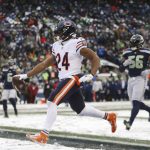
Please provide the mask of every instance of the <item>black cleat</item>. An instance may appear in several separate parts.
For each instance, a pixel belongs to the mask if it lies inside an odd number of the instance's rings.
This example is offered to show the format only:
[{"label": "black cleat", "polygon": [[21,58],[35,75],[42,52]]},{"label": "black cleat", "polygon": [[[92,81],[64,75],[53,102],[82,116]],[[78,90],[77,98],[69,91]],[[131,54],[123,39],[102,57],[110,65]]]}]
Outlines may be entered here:
[{"label": "black cleat", "polygon": [[124,120],[124,125],[126,126],[126,130],[130,130],[131,126],[129,122],[129,121]]}]

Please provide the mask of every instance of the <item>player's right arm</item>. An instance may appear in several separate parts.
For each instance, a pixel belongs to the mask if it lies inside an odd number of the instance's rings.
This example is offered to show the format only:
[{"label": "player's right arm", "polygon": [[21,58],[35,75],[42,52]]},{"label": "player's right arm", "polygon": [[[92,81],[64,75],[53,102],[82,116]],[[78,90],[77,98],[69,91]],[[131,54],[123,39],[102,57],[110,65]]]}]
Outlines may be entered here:
[{"label": "player's right arm", "polygon": [[120,62],[119,68],[120,72],[124,72],[127,67],[131,64],[132,64],[132,62],[128,57],[127,55],[129,55],[127,54],[131,52],[128,50],[127,50],[123,52],[122,57],[121,64]]},{"label": "player's right arm", "polygon": [[55,56],[52,55],[46,59],[42,62],[36,65],[33,69],[28,72],[26,73],[28,74],[19,74],[15,76],[19,76],[20,80],[23,79],[25,79],[33,76],[38,74],[43,71],[48,67],[53,65],[54,63],[55,65]]},{"label": "player's right arm", "polygon": [[55,58],[52,54],[51,56],[47,58],[47,59],[35,66],[32,70],[27,73],[27,77],[31,77],[38,74],[43,71],[48,67],[53,65],[55,62]]},{"label": "player's right arm", "polygon": [[121,61],[120,65],[119,66],[119,70],[120,72],[124,72],[126,68],[126,66],[124,66],[124,62],[126,61],[124,57]]}]

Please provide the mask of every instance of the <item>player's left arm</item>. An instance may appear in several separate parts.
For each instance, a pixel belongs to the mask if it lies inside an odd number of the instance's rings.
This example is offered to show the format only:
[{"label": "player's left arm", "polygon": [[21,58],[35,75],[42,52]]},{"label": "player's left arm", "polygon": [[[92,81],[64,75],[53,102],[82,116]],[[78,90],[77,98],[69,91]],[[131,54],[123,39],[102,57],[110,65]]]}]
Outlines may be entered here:
[{"label": "player's left arm", "polygon": [[129,59],[128,54],[130,51],[129,50],[125,50],[122,55],[122,58],[119,65],[119,70],[120,72],[124,72],[128,67],[128,66],[132,64],[132,61]]},{"label": "player's left arm", "polygon": [[81,55],[89,60],[90,60],[91,64],[91,74],[94,76],[95,75],[97,71],[100,66],[100,60],[96,53],[90,49],[85,47],[80,50],[80,55]]},{"label": "player's left arm", "polygon": [[123,57],[119,66],[119,70],[120,72],[124,72],[126,68],[127,67],[123,65],[125,61],[125,58]]}]

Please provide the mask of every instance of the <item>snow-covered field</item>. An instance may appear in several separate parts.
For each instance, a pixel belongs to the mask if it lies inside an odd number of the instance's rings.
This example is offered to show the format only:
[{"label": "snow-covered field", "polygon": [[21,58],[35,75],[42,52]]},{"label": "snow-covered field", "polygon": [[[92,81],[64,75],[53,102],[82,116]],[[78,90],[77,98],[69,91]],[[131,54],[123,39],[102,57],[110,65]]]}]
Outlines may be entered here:
[{"label": "snow-covered field", "polygon": [[[118,118],[117,122],[118,128],[116,132],[111,134],[111,130],[110,125],[107,121],[100,119],[87,117],[83,117],[72,115],[72,111],[71,113],[69,108],[62,107],[61,106],[59,114],[55,123],[52,130],[55,131],[68,132],[72,133],[85,134],[91,135],[106,136],[112,137],[127,138],[137,140],[145,140],[149,142],[150,144],[150,121],[149,123],[147,119],[148,117],[148,113],[144,111],[140,111],[130,131],[125,130],[125,126],[123,124],[123,120],[128,118],[130,114],[130,109],[128,110],[117,110],[113,111],[118,114]],[[21,114],[17,117],[12,114],[9,115],[9,118],[4,118],[1,114],[0,119],[0,126],[21,127],[21,128],[42,129],[42,127],[46,114],[34,114],[30,113],[32,114]],[[22,150],[30,149],[35,150],[45,150],[50,149],[55,150],[78,150],[75,148],[65,147],[61,145],[56,144],[52,145],[49,144],[43,147],[39,145],[32,144],[32,143],[28,141],[24,141],[8,139],[4,139],[0,138],[0,150],[20,150],[20,146]],[[28,109],[26,105],[20,105],[20,111],[22,110],[23,111]],[[63,112],[66,112],[71,115],[63,115],[62,111]],[[39,108],[40,110],[40,106],[35,106],[35,107],[39,107],[36,109],[37,113]],[[45,109],[47,107],[43,106],[42,105],[41,109]],[[35,111],[34,107],[31,106],[34,110],[31,111]],[[94,104],[98,107],[100,107],[98,105]],[[12,148],[12,143],[14,143]],[[3,110],[1,109],[0,109],[1,112]]]},{"label": "snow-covered field", "polygon": [[[124,118],[118,118],[117,122],[118,128],[116,132],[112,134],[111,132],[110,125],[107,121],[100,119],[87,117],[73,116],[72,115],[68,116],[58,115],[56,122],[54,123],[53,130],[56,131],[69,132],[73,133],[86,134],[96,135],[105,136],[119,137],[135,139],[148,140],[150,141],[150,122],[147,121],[147,119],[136,119],[130,131],[126,131],[124,126],[123,123]],[[9,119],[5,118],[2,117],[4,116],[0,116],[0,126],[20,127],[25,128],[38,129],[42,129],[42,126],[44,121],[45,115],[43,114],[33,114],[29,115],[20,115],[17,117],[11,114]],[[118,116],[123,114],[124,116],[128,116],[129,112],[130,111],[118,111]],[[143,111],[141,111],[138,116],[143,117],[149,116]]]},{"label": "snow-covered field", "polygon": [[[0,150],[82,150],[82,149],[70,147],[65,147],[67,146],[60,145],[57,143],[53,144],[53,145],[51,144],[41,145],[33,143],[32,142],[19,140],[11,139],[0,138]],[[87,148],[86,150],[88,150]]]}]

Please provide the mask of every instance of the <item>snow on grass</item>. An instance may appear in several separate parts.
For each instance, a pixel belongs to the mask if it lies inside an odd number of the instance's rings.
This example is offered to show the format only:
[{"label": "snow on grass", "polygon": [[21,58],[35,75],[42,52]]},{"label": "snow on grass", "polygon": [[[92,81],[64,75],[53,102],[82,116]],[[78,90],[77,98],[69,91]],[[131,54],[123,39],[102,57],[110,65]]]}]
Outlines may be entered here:
[{"label": "snow on grass", "polygon": [[[130,131],[125,130],[125,126],[123,124],[123,118],[118,118],[117,122],[118,128],[116,132],[115,133],[111,133],[111,131],[110,124],[106,121],[102,119],[92,118],[88,117],[70,116],[58,116],[56,121],[53,126],[53,130],[56,131],[67,132],[83,134],[87,134],[103,136],[126,138],[135,139],[146,140],[150,141],[150,122],[149,122],[145,119],[136,119]],[[15,115],[10,115],[10,118],[4,118],[0,115],[0,125],[3,126],[19,127],[26,128],[38,129],[42,129],[42,127],[46,114],[41,114],[35,115],[37,114],[33,114],[31,115],[20,115],[17,117],[13,116]],[[118,112],[119,114],[117,115],[121,115],[128,116],[130,113],[130,111],[120,111]],[[139,115],[145,117],[145,113],[140,112],[142,113]]]},{"label": "snow on grass", "polygon": [[[57,143],[51,144],[41,145],[33,143],[29,141],[23,141],[25,140],[21,141],[23,140],[10,139],[0,138],[0,150],[83,150],[78,148],[68,147],[64,146]],[[88,150],[87,148],[86,150]]]}]

